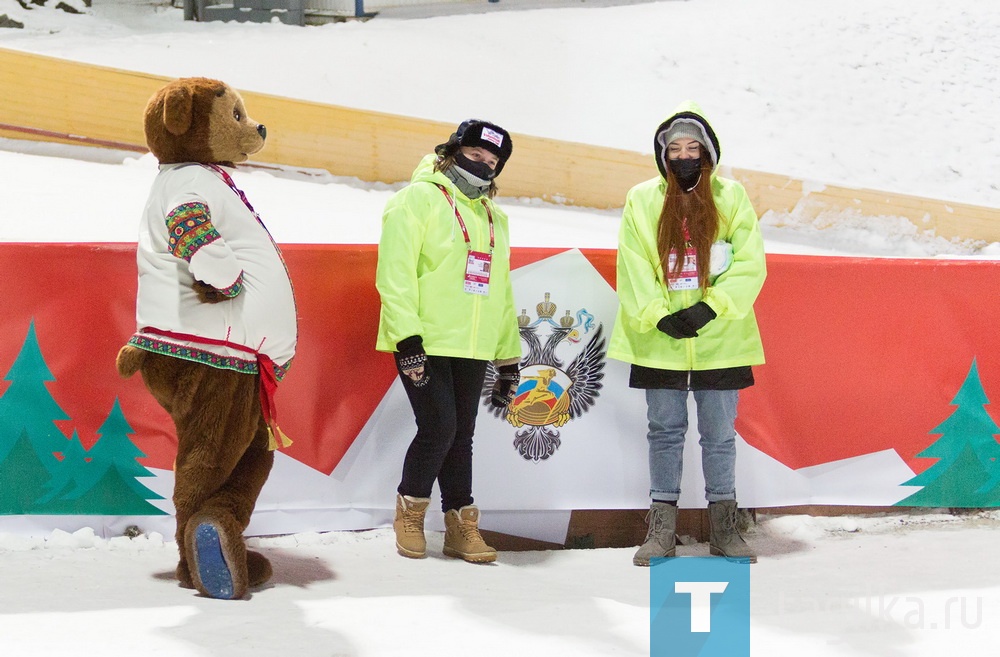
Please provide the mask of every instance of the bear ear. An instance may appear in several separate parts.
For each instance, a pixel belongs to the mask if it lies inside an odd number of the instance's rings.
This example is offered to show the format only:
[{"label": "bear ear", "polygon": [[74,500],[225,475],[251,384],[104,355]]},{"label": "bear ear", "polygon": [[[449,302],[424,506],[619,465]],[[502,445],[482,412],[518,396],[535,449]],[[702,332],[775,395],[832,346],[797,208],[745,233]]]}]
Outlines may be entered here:
[{"label": "bear ear", "polygon": [[166,91],[163,104],[163,123],[168,132],[178,136],[186,133],[191,126],[193,117],[193,95],[191,89],[185,86],[174,86]]}]

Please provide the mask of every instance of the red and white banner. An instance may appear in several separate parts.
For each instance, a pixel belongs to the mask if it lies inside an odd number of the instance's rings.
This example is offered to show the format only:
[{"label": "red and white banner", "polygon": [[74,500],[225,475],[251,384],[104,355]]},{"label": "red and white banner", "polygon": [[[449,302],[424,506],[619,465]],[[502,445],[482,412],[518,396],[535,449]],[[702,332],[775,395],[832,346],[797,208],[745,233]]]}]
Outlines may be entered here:
[{"label": "red and white banner", "polygon": [[[1000,282],[1000,268],[994,261],[877,259],[769,255],[769,275],[756,307],[768,364],[754,369],[758,385],[740,393],[738,495],[744,507],[810,504],[992,506],[991,431],[988,400],[1000,395],[1000,351],[995,346],[1000,309],[991,299]],[[5,305],[0,327],[0,488],[36,491],[19,496],[0,494],[0,532],[39,526],[114,526],[136,520],[172,533],[170,495],[175,444],[171,422],[145,390],[140,377],[121,381],[113,365],[117,352],[134,330],[134,244],[9,244],[0,244],[0,285]],[[512,275],[526,359],[515,414],[505,420],[482,406],[475,443],[475,493],[477,504],[504,517],[511,534],[527,515],[601,508],[642,508],[648,505],[645,402],[641,392],[627,388],[628,366],[603,356],[617,307],[613,250],[514,249]],[[260,534],[370,527],[390,521],[403,455],[415,429],[390,356],[373,350],[380,304],[374,285],[375,245],[286,245],[282,247],[294,283],[299,315],[299,347],[294,366],[279,388],[277,398],[282,427],[295,442],[280,454],[249,531]],[[686,456],[682,505],[704,505],[694,427]],[[99,502],[127,487],[136,502],[124,514]],[[30,470],[32,482],[14,480]]]}]

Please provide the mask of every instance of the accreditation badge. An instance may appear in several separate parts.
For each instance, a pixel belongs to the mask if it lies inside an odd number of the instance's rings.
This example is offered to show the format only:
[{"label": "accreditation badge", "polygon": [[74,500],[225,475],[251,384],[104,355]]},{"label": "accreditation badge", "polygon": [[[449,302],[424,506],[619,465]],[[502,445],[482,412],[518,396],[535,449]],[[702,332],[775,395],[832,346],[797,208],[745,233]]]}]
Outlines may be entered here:
[{"label": "accreditation badge", "polygon": [[492,254],[474,251],[469,251],[467,261],[464,284],[464,291],[468,293],[482,295],[488,295],[489,291],[489,283]]},{"label": "accreditation badge", "polygon": [[677,251],[671,251],[668,261],[668,288],[673,291],[692,290],[698,290],[699,284],[697,265],[697,255],[696,251],[692,246],[685,250],[684,260],[679,274],[674,274],[677,256]]}]

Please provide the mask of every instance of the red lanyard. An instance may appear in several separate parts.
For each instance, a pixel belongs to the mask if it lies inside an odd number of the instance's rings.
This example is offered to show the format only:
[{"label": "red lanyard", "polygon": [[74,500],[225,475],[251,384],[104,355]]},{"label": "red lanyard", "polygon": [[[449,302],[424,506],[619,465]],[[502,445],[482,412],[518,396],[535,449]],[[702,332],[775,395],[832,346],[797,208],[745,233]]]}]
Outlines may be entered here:
[{"label": "red lanyard", "polygon": [[[468,250],[472,251],[470,236],[466,226],[454,201],[451,196],[443,185],[436,183],[435,184],[445,196],[449,204],[452,208],[462,231]],[[482,199],[482,203],[487,212],[490,235],[490,246],[489,253],[492,254],[495,246],[493,217],[490,209],[485,199]]]},{"label": "red lanyard", "polygon": [[263,228],[271,241],[287,273],[287,266],[281,253],[280,249],[258,214],[248,200],[244,192],[237,187],[229,174],[223,169],[217,165],[213,164],[203,164],[201,165],[216,172],[223,178],[223,180],[238,196],[257,221],[259,225]]},{"label": "red lanyard", "polygon": [[258,221],[262,223],[259,216],[254,209],[248,200],[243,191],[238,188],[229,174],[224,169],[217,165],[213,164],[204,164],[203,166],[211,169],[220,174],[224,181],[239,197],[244,204]]}]

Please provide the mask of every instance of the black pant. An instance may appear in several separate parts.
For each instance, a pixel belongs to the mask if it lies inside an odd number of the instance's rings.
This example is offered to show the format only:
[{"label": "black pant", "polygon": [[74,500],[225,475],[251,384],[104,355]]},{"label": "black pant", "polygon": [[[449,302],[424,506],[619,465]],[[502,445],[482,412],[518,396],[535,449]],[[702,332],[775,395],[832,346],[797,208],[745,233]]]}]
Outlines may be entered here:
[{"label": "black pant", "polygon": [[425,386],[418,388],[404,374],[400,376],[415,416],[417,432],[408,449],[404,462],[401,482],[397,490],[400,494],[416,497],[430,497],[435,478],[440,483],[442,511],[460,508],[473,503],[472,490],[472,440],[487,367],[487,361],[448,357],[428,356],[426,367],[431,377]]}]

